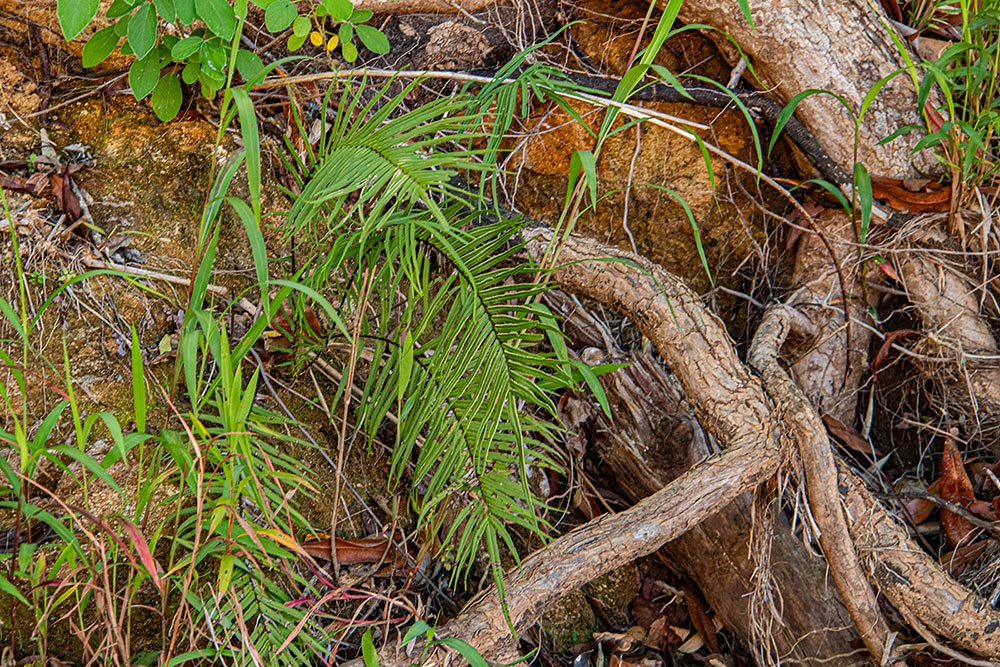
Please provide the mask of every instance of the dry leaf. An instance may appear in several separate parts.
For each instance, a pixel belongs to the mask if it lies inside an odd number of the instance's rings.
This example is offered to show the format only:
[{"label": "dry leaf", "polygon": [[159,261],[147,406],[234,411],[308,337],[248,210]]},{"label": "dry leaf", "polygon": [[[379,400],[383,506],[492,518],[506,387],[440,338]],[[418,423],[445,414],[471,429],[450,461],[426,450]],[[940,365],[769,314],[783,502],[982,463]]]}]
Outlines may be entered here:
[{"label": "dry leaf", "polygon": [[824,414],[822,418],[830,434],[850,449],[857,452],[868,455],[872,454],[873,450],[872,445],[857,431],[852,427],[835,418],[828,414]]},{"label": "dry leaf", "polygon": [[[372,537],[368,538],[353,539],[335,538],[336,557],[339,564],[344,565],[363,563],[376,563],[383,560],[390,561],[402,559],[402,555],[392,547],[391,541],[386,538]],[[301,544],[301,548],[312,557],[329,560],[331,555],[330,544],[330,538],[308,541]]]},{"label": "dry leaf", "polygon": [[944,186],[931,182],[926,183],[920,191],[912,191],[907,188],[907,184],[914,185],[915,181],[871,176],[872,195],[877,199],[888,200],[890,206],[893,210],[916,212],[946,212],[950,210],[951,194],[951,185]]},{"label": "dry leaf", "polygon": [[990,542],[986,540],[981,540],[976,542],[964,544],[950,553],[942,556],[941,561],[946,570],[951,576],[956,577],[960,576],[967,566],[978,559],[983,553]]},{"label": "dry leaf", "polygon": [[[965,507],[974,500],[974,495],[972,483],[967,474],[961,456],[955,444],[954,439],[949,437],[945,442],[941,479],[940,498]],[[949,544],[954,547],[962,544],[976,528],[966,519],[948,510],[941,509],[941,520],[942,530]]]},{"label": "dry leaf", "polygon": [[719,653],[715,622],[708,612],[708,605],[698,589],[692,586],[683,586],[685,600],[693,626],[697,632],[702,638],[710,653]]},{"label": "dry leaf", "polygon": [[893,344],[902,339],[916,336],[920,336],[920,332],[912,329],[900,329],[891,332],[887,332],[884,339],[871,364],[871,369],[874,375],[885,360]]},{"label": "dry leaf", "polygon": [[[934,502],[921,498],[910,500],[905,506],[906,511],[915,525],[918,525],[926,521],[937,506]],[[925,491],[931,495],[938,495],[940,488],[940,480],[935,480]]]}]

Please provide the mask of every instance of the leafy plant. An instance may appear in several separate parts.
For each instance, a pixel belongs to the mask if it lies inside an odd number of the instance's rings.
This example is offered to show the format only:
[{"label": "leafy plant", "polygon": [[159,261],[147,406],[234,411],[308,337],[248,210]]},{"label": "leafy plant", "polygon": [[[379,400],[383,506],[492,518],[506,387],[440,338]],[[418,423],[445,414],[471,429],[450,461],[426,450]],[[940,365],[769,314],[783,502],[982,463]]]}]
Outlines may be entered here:
[{"label": "leafy plant", "polygon": [[266,6],[265,25],[270,32],[279,33],[291,27],[292,32],[287,41],[288,50],[294,52],[303,46],[307,39],[315,46],[325,46],[325,51],[332,51],[340,46],[345,62],[354,63],[359,55],[354,40],[355,34],[362,44],[373,53],[384,54],[389,52],[389,42],[379,29],[365,24],[373,18],[373,11],[354,9],[350,0],[323,0],[312,5],[312,10],[307,14],[300,14],[296,5],[290,0],[274,0]]},{"label": "leafy plant", "polygon": [[[249,8],[248,0],[114,0],[104,16],[112,23],[93,34],[84,47],[82,59],[84,67],[93,67],[107,59],[121,43],[121,54],[136,56],[129,70],[129,84],[137,100],[150,96],[154,112],[163,122],[175,118],[183,101],[182,84],[197,85],[205,98],[211,99],[231,81],[234,68],[246,80],[253,80],[263,69],[262,60],[251,50],[240,46],[240,38]],[[349,0],[308,0],[306,13],[300,14],[299,5],[289,0],[252,0],[253,4],[265,12],[265,26],[272,32],[279,33],[291,28],[287,46],[294,52],[309,38],[326,44],[328,52],[340,45],[345,61],[354,62],[358,55],[354,35],[373,53],[388,53],[388,41],[378,29],[364,24],[372,18],[372,11],[354,10]],[[57,13],[66,40],[76,38],[96,17],[99,5],[98,0],[58,0]],[[168,33],[161,30],[161,24],[171,24],[175,29]],[[332,37],[324,36],[328,29]]]},{"label": "leafy plant", "polygon": [[995,3],[989,3],[977,14],[970,14],[970,6],[962,1],[962,39],[946,48],[936,61],[921,64],[927,72],[920,83],[918,103],[927,110],[932,90],[937,89],[943,105],[927,112],[927,133],[915,148],[934,148],[951,173],[953,183],[968,188],[989,180],[997,173],[996,148],[997,134],[1000,127],[1000,89],[997,82],[1000,75],[1000,13]]},{"label": "leafy plant", "polygon": [[[555,466],[549,444],[553,428],[539,417],[555,415],[555,407],[543,387],[571,385],[570,361],[542,348],[546,336],[558,337],[551,314],[534,299],[545,287],[530,280],[537,268],[514,259],[520,221],[504,219],[485,225],[478,220],[489,204],[476,193],[457,185],[456,176],[482,169],[477,150],[467,147],[483,123],[480,101],[470,95],[435,101],[401,115],[395,113],[416,81],[389,98],[390,84],[372,94],[362,83],[327,107],[336,114],[311,155],[293,165],[305,176],[282,232],[302,242],[308,255],[300,271],[304,288],[293,311],[300,319],[297,329],[308,331],[307,308],[327,314],[331,338],[372,359],[355,416],[373,441],[391,420],[399,424],[393,430],[392,476],[397,484],[412,478],[410,498],[425,528],[446,530],[446,540],[455,543],[456,577],[467,572],[482,547],[489,553],[497,585],[503,590],[500,566],[503,546],[516,555],[510,529],[513,524],[542,534],[541,502],[528,485],[528,468]],[[334,403],[350,391],[342,382]],[[342,323],[356,321],[351,333]]]}]

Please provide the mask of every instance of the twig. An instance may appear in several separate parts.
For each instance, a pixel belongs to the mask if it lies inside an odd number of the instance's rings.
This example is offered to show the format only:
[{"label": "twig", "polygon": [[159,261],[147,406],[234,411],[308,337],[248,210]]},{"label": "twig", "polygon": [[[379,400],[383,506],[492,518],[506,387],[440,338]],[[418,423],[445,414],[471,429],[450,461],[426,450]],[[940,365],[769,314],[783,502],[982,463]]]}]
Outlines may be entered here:
[{"label": "twig", "polygon": [[[132,266],[117,264],[113,262],[100,260],[95,258],[84,258],[81,263],[88,268],[98,270],[110,270],[163,281],[174,284],[190,287],[193,282],[189,279]],[[220,296],[226,297],[231,292],[227,287],[210,284],[206,286],[206,290]]]}]

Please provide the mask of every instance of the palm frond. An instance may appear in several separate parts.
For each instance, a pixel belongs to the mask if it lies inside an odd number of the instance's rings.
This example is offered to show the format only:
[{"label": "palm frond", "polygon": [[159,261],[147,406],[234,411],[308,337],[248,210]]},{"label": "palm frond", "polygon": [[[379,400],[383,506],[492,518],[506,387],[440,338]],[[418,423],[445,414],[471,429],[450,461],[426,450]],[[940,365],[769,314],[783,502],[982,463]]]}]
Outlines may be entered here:
[{"label": "palm frond", "polygon": [[536,299],[547,287],[534,279],[536,269],[521,259],[516,239],[522,223],[514,218],[479,225],[488,204],[481,196],[456,187],[453,176],[485,168],[474,147],[482,128],[483,101],[470,96],[439,100],[402,115],[390,115],[409,93],[409,86],[380,106],[374,102],[363,104],[361,90],[340,96],[339,110],[320,143],[314,167],[290,213],[288,232],[311,241],[312,257],[305,271],[310,285],[340,307],[343,322],[361,315],[361,342],[371,354],[356,423],[373,439],[385,429],[391,411],[398,417],[390,474],[396,483],[412,480],[410,499],[424,527],[442,528],[455,547],[456,576],[466,573],[483,544],[498,569],[503,548],[513,551],[512,526],[543,534],[547,525],[541,516],[545,506],[528,487],[528,468],[557,466],[551,445],[553,427],[535,415],[553,419],[556,411],[548,390],[571,383],[568,359],[545,350],[544,343],[553,317]]}]

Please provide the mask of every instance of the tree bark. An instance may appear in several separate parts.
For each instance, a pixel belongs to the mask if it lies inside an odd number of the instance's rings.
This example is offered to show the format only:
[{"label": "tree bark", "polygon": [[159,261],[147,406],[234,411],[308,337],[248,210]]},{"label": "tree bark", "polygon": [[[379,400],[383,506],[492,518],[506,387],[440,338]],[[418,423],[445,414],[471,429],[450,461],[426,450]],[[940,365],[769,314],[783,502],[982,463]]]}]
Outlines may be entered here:
[{"label": "tree bark", "polygon": [[[796,114],[836,162],[849,168],[854,164],[855,126],[852,113],[857,115],[866,96],[881,80],[904,66],[879,3],[862,0],[836,0],[832,2],[800,2],[796,0],[748,0],[754,27],[750,27],[738,3],[730,0],[684,0],[679,18],[687,23],[707,23],[735,40],[746,55],[763,87],[786,103],[807,89],[820,89],[842,97],[851,111],[829,94],[810,95],[799,104]],[[911,77],[904,72],[891,79],[876,97],[860,123],[857,145],[859,159],[873,174],[905,178],[937,172],[937,160],[924,150],[912,158],[910,153],[918,138],[911,134],[879,147],[876,143],[900,127],[921,122]]]}]

